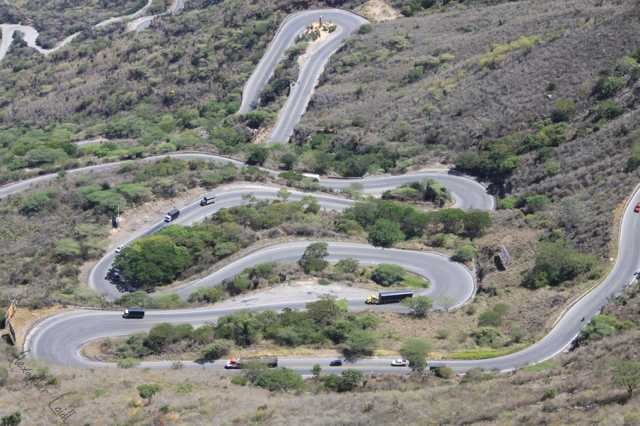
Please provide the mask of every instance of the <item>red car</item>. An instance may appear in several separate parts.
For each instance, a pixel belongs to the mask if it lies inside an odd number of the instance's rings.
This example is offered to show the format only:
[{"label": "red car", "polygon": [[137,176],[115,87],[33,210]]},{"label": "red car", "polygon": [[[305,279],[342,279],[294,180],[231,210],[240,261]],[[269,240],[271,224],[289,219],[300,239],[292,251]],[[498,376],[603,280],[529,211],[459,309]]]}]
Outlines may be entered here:
[{"label": "red car", "polygon": [[637,203],[634,209],[635,214],[636,213],[640,213],[640,203]]}]

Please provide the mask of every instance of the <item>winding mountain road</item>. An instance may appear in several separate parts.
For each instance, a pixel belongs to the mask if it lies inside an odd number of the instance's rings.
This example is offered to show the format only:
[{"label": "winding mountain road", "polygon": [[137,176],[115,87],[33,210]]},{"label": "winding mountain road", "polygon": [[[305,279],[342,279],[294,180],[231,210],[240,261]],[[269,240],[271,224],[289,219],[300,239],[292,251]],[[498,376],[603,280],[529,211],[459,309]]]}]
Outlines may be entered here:
[{"label": "winding mountain road", "polygon": [[273,75],[278,63],[282,60],[287,49],[294,45],[297,37],[309,26],[320,19],[334,24],[338,27],[319,47],[310,52],[307,59],[301,68],[296,82],[292,87],[288,98],[284,106],[280,111],[276,122],[268,139],[270,143],[284,143],[288,141],[293,132],[294,128],[306,110],[314,89],[329,59],[342,45],[345,39],[355,32],[362,25],[369,21],[348,11],[337,9],[324,9],[299,12],[288,16],[282,23],[273,40],[244,87],[239,113],[246,113],[252,110],[259,100],[260,93]]},{"label": "winding mountain road", "polygon": [[[227,301],[210,308],[149,311],[143,320],[123,320],[119,312],[86,310],[66,313],[48,318],[36,325],[29,333],[24,346],[33,357],[59,364],[83,367],[110,367],[114,364],[90,361],[81,355],[81,346],[94,339],[111,336],[120,336],[144,331],[161,322],[201,324],[242,309],[281,309],[285,307],[301,308],[310,297],[302,297],[290,300],[261,299],[257,293],[253,301]],[[431,365],[446,365],[460,371],[476,367],[505,371],[548,359],[565,349],[588,321],[613,296],[621,292],[633,279],[633,274],[640,266],[640,241],[635,237],[640,231],[639,217],[633,213],[633,206],[640,201],[640,193],[635,191],[625,209],[620,229],[619,252],[614,267],[604,281],[569,308],[545,337],[529,347],[513,354],[492,359],[468,361],[434,360]],[[308,60],[309,67],[302,70],[299,82],[280,114],[281,129],[271,136],[271,141],[285,141],[305,109],[316,81],[329,57],[340,45],[340,41],[364,22],[361,18],[343,11],[323,10],[293,15],[285,21],[245,88],[241,113],[250,110],[286,49],[308,24],[322,16],[329,20],[334,19],[340,28],[337,38],[329,38],[324,46],[316,50],[317,60]],[[364,244],[331,242],[329,246],[331,260],[353,257],[364,263],[390,262],[399,264],[430,279],[433,285],[427,292],[435,298],[449,299],[457,307],[473,296],[473,278],[467,269],[435,253],[375,248]],[[448,174],[444,171],[428,171],[401,176],[384,176],[354,180],[320,179],[322,186],[338,189],[357,183],[367,192],[377,193],[394,186],[428,177],[440,180],[454,195],[457,204],[464,208],[493,209],[494,202],[481,185],[467,178]],[[196,288],[214,285],[241,272],[245,268],[266,261],[298,259],[309,241],[300,241],[262,248],[216,271],[205,278],[183,285],[175,290],[184,298]],[[262,186],[253,188],[240,188],[218,193],[216,205],[202,208],[194,204],[184,207],[179,222],[186,224],[200,220],[217,209],[245,203],[244,195],[250,193],[258,198],[275,198],[277,188]],[[89,280],[92,287],[109,298],[117,296],[103,278],[114,256],[112,251],[97,264]],[[55,179],[54,175],[42,176],[0,188],[0,197],[5,197]],[[407,369],[389,367],[389,359],[364,359],[352,366],[370,372],[399,372]],[[329,371],[327,358],[280,359],[280,364],[306,373],[318,362]],[[350,205],[350,201],[324,194],[314,194],[323,208],[340,210]],[[177,158],[195,158],[240,163],[236,161],[199,153],[171,154]],[[88,167],[67,173],[88,173],[122,165],[118,163]],[[218,362],[202,365],[185,361],[184,367],[210,368],[221,371],[222,363]],[[171,362],[144,362],[141,366],[152,368],[168,368]],[[131,240],[156,231],[165,225],[159,223],[139,234],[131,236]],[[362,299],[347,298],[352,309],[363,309]],[[308,194],[295,192],[291,199],[296,199]],[[156,157],[138,161],[153,161]]]},{"label": "winding mountain road", "polygon": [[[449,169],[427,169],[429,170],[416,171],[401,175],[383,175],[360,178],[345,178],[347,179],[318,177],[319,184],[325,188],[338,191],[355,186],[364,193],[373,194],[380,194],[386,190],[408,183],[417,182],[428,178],[436,180],[445,186],[452,194],[458,207],[468,209],[492,210],[495,206],[495,199],[486,193],[486,189],[476,181],[467,177],[450,173]],[[153,162],[168,158],[189,161],[193,160],[217,162],[223,164],[231,164],[237,167],[244,167],[245,163],[234,159],[212,154],[197,152],[177,152],[168,154],[152,156],[136,160],[130,160],[94,165],[73,169],[65,170],[65,175],[73,175],[88,174],[112,171],[132,162]],[[52,182],[59,176],[56,172],[33,177],[28,179],[0,186],[0,199]],[[260,169],[272,176],[277,176],[280,172],[264,168]]]}]

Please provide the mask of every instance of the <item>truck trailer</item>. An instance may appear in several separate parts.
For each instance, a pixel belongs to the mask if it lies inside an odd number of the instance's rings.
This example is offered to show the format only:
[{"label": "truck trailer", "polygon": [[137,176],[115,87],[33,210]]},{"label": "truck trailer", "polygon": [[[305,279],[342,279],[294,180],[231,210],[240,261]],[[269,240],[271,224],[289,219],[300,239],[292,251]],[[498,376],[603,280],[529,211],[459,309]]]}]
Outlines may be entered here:
[{"label": "truck trailer", "polygon": [[365,301],[366,304],[380,304],[397,303],[404,299],[413,297],[413,291],[406,291],[401,291],[378,292],[378,295],[369,295]]},{"label": "truck trailer", "polygon": [[278,363],[278,357],[248,357],[246,358],[230,358],[227,362],[224,367],[226,369],[240,369],[245,368],[251,365],[260,365],[268,367],[273,368],[277,367]]}]

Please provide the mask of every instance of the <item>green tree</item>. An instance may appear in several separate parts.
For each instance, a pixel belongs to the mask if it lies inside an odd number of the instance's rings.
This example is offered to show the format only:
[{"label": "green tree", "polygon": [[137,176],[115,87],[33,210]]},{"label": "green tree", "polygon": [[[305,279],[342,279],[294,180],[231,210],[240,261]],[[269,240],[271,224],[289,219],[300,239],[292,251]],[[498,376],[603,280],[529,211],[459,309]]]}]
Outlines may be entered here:
[{"label": "green tree", "polygon": [[323,385],[326,389],[338,392],[347,392],[363,385],[364,383],[364,376],[362,372],[352,369],[348,369],[343,371],[340,375],[329,375],[322,378]]},{"label": "green tree", "polygon": [[170,282],[191,265],[192,259],[188,250],[184,247],[176,245],[168,235],[152,235],[138,240],[125,248],[117,257],[114,263],[115,267],[120,269],[122,275],[127,282],[138,288],[150,288]]},{"label": "green tree", "polygon": [[410,298],[406,298],[402,300],[402,304],[409,308],[413,316],[421,318],[426,317],[428,311],[432,308],[433,302],[431,298],[426,296],[415,296]]},{"label": "green tree", "polygon": [[309,244],[299,262],[300,265],[306,273],[320,272],[325,269],[328,263],[325,259],[328,255],[328,243],[320,242]]},{"label": "green tree", "polygon": [[628,327],[628,325],[620,321],[613,315],[600,314],[593,317],[589,323],[582,331],[578,340],[580,342],[591,340],[597,340],[614,334]]},{"label": "green tree", "polygon": [[601,102],[597,104],[595,108],[594,121],[605,120],[612,120],[616,118],[624,113],[624,109],[614,100],[609,99]]},{"label": "green tree", "polygon": [[294,167],[298,159],[296,155],[294,153],[288,152],[287,152],[280,157],[280,161],[282,164],[284,169],[287,170],[292,170]]},{"label": "green tree", "polygon": [[486,230],[491,224],[491,218],[489,213],[484,211],[474,210],[465,213],[462,220],[464,229],[464,234],[472,239],[482,236]]},{"label": "green tree", "polygon": [[255,316],[248,312],[240,312],[235,314],[230,315],[220,318],[216,326],[215,334],[217,338],[221,338],[233,340],[237,345],[245,347],[258,342],[261,336],[262,326]]},{"label": "green tree", "polygon": [[576,111],[576,105],[574,101],[567,99],[558,99],[555,103],[553,109],[551,113],[551,118],[554,123],[557,123],[569,121]]},{"label": "green tree", "polygon": [[469,244],[466,244],[461,247],[457,249],[455,253],[451,258],[453,260],[457,262],[463,263],[470,262],[474,258],[476,254],[476,250],[474,246]]},{"label": "green tree", "polygon": [[593,256],[580,253],[567,245],[566,241],[562,240],[555,241],[542,241],[538,243],[536,254],[535,264],[532,270],[526,276],[523,283],[527,288],[540,288],[548,285],[555,286],[559,284],[576,278],[578,275],[589,272],[595,267],[596,261]]},{"label": "green tree", "polygon": [[278,192],[277,194],[278,198],[285,202],[288,200],[291,195],[291,192],[285,188],[281,188]]},{"label": "green tree", "polygon": [[266,148],[261,146],[254,146],[249,152],[247,159],[247,164],[252,165],[263,165],[267,159],[270,151]]},{"label": "green tree", "polygon": [[368,230],[368,241],[375,246],[389,247],[400,241],[404,240],[405,236],[398,223],[387,219],[378,219]]},{"label": "green tree", "polygon": [[403,281],[405,277],[405,270],[401,267],[397,265],[389,264],[381,264],[376,266],[372,273],[371,278],[374,282],[380,285],[385,286],[389,286]]},{"label": "green tree", "polygon": [[435,367],[434,372],[435,376],[441,378],[445,379],[449,379],[453,377],[454,375],[454,371],[450,367],[442,366],[440,367]]},{"label": "green tree", "polygon": [[625,172],[629,173],[630,172],[636,170],[640,165],[640,132],[633,132],[633,143],[631,149],[631,155],[628,159],[625,168]]},{"label": "green tree", "polygon": [[81,253],[81,247],[78,242],[71,238],[66,238],[56,241],[54,252],[57,259],[62,261],[66,261],[75,259],[80,257]]},{"label": "green tree", "polygon": [[140,397],[144,399],[149,400],[156,394],[160,391],[160,386],[156,384],[142,384],[137,386],[138,393]]},{"label": "green tree", "polygon": [[320,365],[318,364],[314,364],[311,371],[314,378],[317,380],[319,379],[322,369]]},{"label": "green tree", "polygon": [[169,323],[161,323],[152,327],[143,342],[144,346],[155,353],[161,353],[168,345],[190,337],[193,330],[192,326],[188,324],[183,324],[175,326]]},{"label": "green tree", "polygon": [[336,302],[335,298],[331,296],[325,295],[320,298],[319,300],[312,302],[306,304],[306,315],[316,324],[323,326],[334,324],[341,315],[343,311],[339,305]]},{"label": "green tree", "polygon": [[634,390],[640,386],[640,362],[638,361],[624,360],[626,361],[619,361],[614,364],[612,379],[614,385],[624,388],[627,392],[627,398],[630,399],[633,395]]},{"label": "green tree", "polygon": [[346,274],[354,274],[358,272],[359,265],[358,261],[352,258],[347,258],[339,261],[335,264],[335,268],[338,272]]},{"label": "green tree", "polygon": [[56,207],[56,203],[49,192],[43,191],[35,192],[27,196],[22,202],[20,208],[20,213],[29,216],[38,213],[43,212],[47,212],[52,210]]},{"label": "green tree", "polygon": [[461,234],[464,232],[466,214],[463,210],[455,208],[445,209],[436,212],[434,216],[443,228],[442,230],[446,233]]},{"label": "green tree", "polygon": [[493,328],[482,328],[478,330],[471,333],[471,337],[475,340],[476,345],[483,347],[490,347],[494,348],[499,347],[502,343],[502,336],[499,331]]},{"label": "green tree", "polygon": [[224,294],[222,289],[218,287],[212,287],[208,288],[201,288],[191,293],[188,299],[189,302],[194,303],[200,302],[201,303],[213,303],[217,302],[223,298]]},{"label": "green tree", "polygon": [[294,390],[301,390],[304,386],[304,381],[301,375],[290,369],[279,367],[278,368],[268,369],[261,368],[247,371],[247,377],[253,385],[267,389],[271,391],[278,391],[282,392]]},{"label": "green tree", "polygon": [[1,417],[0,419],[0,426],[17,426],[21,423],[22,419],[22,414],[18,411],[17,411],[9,415]]},{"label": "green tree", "polygon": [[200,359],[205,362],[211,362],[225,356],[229,353],[230,346],[230,342],[225,340],[218,340],[206,346],[201,352]]},{"label": "green tree", "polygon": [[618,91],[624,87],[626,83],[624,78],[615,76],[604,76],[598,79],[593,89],[592,94],[601,100],[609,98],[615,95]]},{"label": "green tree", "polygon": [[57,149],[46,147],[38,147],[32,149],[25,155],[25,159],[29,167],[35,167],[47,164],[53,164],[51,163],[61,162],[69,158],[63,149]]},{"label": "green tree", "polygon": [[406,339],[401,348],[400,352],[403,357],[409,361],[409,366],[413,371],[421,373],[425,370],[427,363],[427,359],[430,348],[429,343],[424,340],[416,338]]},{"label": "green tree", "polygon": [[123,195],[113,190],[97,190],[85,194],[85,195],[90,207],[94,208],[97,212],[105,214],[114,214],[119,211],[121,212],[127,207],[127,202]]},{"label": "green tree", "polygon": [[540,194],[536,194],[538,195],[533,195],[525,197],[523,201],[524,201],[524,209],[525,213],[536,213],[545,209],[551,202],[547,196]]},{"label": "green tree", "polygon": [[346,359],[351,360],[372,355],[377,342],[374,334],[365,330],[353,330],[348,336],[342,347],[342,352]]},{"label": "green tree", "polygon": [[478,321],[478,325],[482,327],[498,327],[502,325],[502,316],[497,312],[493,310],[489,310],[482,313],[479,317]]}]

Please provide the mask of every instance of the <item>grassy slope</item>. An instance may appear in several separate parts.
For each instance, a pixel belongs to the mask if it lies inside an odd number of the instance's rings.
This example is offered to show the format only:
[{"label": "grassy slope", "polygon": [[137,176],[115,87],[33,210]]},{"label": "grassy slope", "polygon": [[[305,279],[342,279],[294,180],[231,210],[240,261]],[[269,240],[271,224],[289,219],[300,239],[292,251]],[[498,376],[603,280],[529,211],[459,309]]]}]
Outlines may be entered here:
[{"label": "grassy slope", "polygon": [[[101,30],[99,34],[91,32],[72,46],[46,60],[28,50],[15,50],[0,66],[3,96],[0,116],[4,117],[2,124],[31,123],[45,124],[57,120],[86,124],[121,111],[128,111],[143,103],[162,111],[174,111],[184,105],[194,108],[211,99],[221,99],[230,95],[239,98],[241,89],[277,28],[278,23],[289,13],[302,8],[326,5],[323,1],[314,1],[304,5],[284,0],[276,2],[239,0],[210,5],[205,0],[186,2],[186,9],[176,17],[161,20],[155,30],[134,34],[127,34],[117,25]],[[163,100],[162,95],[175,90],[172,101]],[[255,31],[254,25],[259,22],[268,24]],[[125,93],[133,94],[126,101],[122,99]],[[134,77],[132,71],[143,72]],[[349,5],[356,2],[344,2]]]},{"label": "grassy slope", "polygon": [[[556,96],[575,98],[583,83],[593,78],[599,70],[610,66],[616,59],[637,47],[630,35],[637,30],[638,22],[629,9],[615,3],[574,1],[558,3],[553,1],[521,1],[483,8],[464,8],[417,18],[406,18],[374,25],[372,32],[357,37],[331,60],[325,79],[301,125],[301,129],[326,126],[346,132],[363,144],[386,143],[399,149],[414,145],[420,152],[432,145],[444,145],[450,148],[462,149],[472,146],[482,137],[496,137],[527,127],[529,123],[548,115],[553,105],[546,97],[545,88],[549,82],[557,83]],[[492,44],[504,44],[523,36],[546,35],[552,38],[526,52],[517,51],[494,69],[482,68],[478,65],[482,55],[491,50]],[[406,77],[414,64],[429,55],[438,56],[446,51],[455,57],[435,70],[427,71],[422,79],[414,83],[407,83]],[[404,139],[398,138],[398,120],[405,121],[410,125],[410,132]],[[438,84],[451,78],[458,81],[444,92],[434,89]],[[350,121],[360,116],[368,117],[376,113],[377,120],[366,120],[363,125],[355,125]],[[364,90],[359,96],[355,91],[359,86]],[[458,71],[465,71],[461,77],[455,77]],[[426,159],[433,156],[423,152]]]},{"label": "grassy slope", "polygon": [[[596,102],[588,95],[600,71],[612,69],[618,59],[640,47],[635,36],[640,26],[636,10],[628,2],[572,1],[520,1],[485,7],[458,8],[448,12],[376,24],[371,33],[358,36],[333,58],[324,79],[298,129],[298,141],[315,131],[330,130],[336,133],[336,144],[361,148],[370,145],[384,146],[401,154],[400,166],[452,160],[461,152],[475,149],[484,142],[518,131],[531,129],[536,122],[548,117],[557,99],[566,98],[577,101],[578,112],[572,124],[577,128],[592,127],[577,133],[571,141],[555,149],[551,157],[560,163],[556,173],[545,172],[544,166],[531,155],[524,157],[522,165],[507,182],[506,188],[517,194],[535,192],[546,193],[556,201],[567,198],[563,203],[574,212],[566,230],[579,247],[606,255],[611,235],[612,210],[629,194],[638,180],[637,173],[625,174],[622,170],[631,150],[625,134],[637,128],[635,87],[624,90],[617,100],[626,107],[627,114],[594,132],[589,112]],[[504,45],[523,36],[540,36],[542,41],[531,48],[516,49],[494,66],[481,67],[480,60],[495,44]],[[408,83],[407,76],[414,65],[428,56],[438,56],[445,52],[455,57],[439,68],[427,71],[418,82]],[[555,84],[555,90],[547,91],[549,83]]]},{"label": "grassy slope", "polygon": [[37,41],[42,45],[52,46],[63,38],[77,31],[87,29],[92,25],[114,16],[128,15],[136,11],[146,4],[147,0],[111,0],[107,2],[95,0],[87,1],[60,1],[28,0],[28,1],[0,3],[0,23],[20,23],[34,26],[40,33],[41,38]]}]

